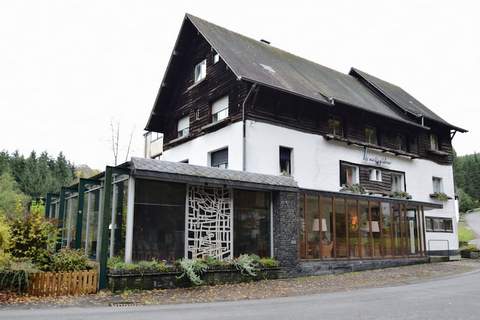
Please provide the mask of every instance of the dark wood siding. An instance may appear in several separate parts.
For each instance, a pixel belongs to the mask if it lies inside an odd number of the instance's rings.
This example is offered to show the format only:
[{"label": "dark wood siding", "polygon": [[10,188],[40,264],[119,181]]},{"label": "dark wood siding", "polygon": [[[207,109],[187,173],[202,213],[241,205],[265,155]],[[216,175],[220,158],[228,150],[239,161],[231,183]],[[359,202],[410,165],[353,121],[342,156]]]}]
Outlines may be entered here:
[{"label": "dark wood siding", "polygon": [[[205,133],[201,128],[211,123],[211,104],[218,99],[228,95],[229,97],[229,121],[238,121],[241,117],[241,105],[248,89],[248,84],[238,80],[220,57],[220,62],[214,63],[213,59],[215,52],[202,36],[195,34],[188,46],[183,51],[189,53],[183,56],[179,67],[175,74],[173,93],[168,105],[161,111],[165,115],[163,124],[164,142],[164,149],[166,150],[173,146],[168,143],[177,138],[177,123],[179,119],[185,116],[189,116],[190,122],[190,135],[186,140],[194,138]],[[204,59],[207,61],[206,74],[206,78],[195,84],[194,81],[194,69],[195,65]]]},{"label": "dark wood siding", "polygon": [[440,155],[429,152],[430,144],[429,136],[430,131],[405,124],[338,103],[334,106],[326,105],[291,95],[268,88],[261,87],[256,97],[254,104],[249,104],[247,110],[247,118],[257,120],[306,132],[325,135],[329,133],[328,120],[332,118],[341,119],[345,138],[358,141],[365,141],[365,127],[370,126],[376,128],[378,142],[380,146],[391,149],[399,149],[400,147],[396,136],[400,135],[405,138],[407,152],[415,154],[419,157],[427,159],[443,164],[452,164],[452,147],[448,128],[439,126],[433,123],[427,123],[439,137],[440,150],[448,155]]}]

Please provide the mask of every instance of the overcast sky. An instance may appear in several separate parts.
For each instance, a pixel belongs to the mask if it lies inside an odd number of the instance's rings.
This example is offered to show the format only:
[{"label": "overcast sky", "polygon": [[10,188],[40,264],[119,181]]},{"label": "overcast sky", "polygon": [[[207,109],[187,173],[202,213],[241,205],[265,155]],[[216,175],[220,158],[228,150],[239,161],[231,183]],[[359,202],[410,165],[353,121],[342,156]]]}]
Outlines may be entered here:
[{"label": "overcast sky", "polygon": [[471,132],[454,136],[454,147],[460,155],[480,150],[480,106],[478,101],[480,66],[480,5],[474,1],[380,1],[287,1],[285,5],[280,1],[137,1],[40,1],[0,0],[0,149],[28,153],[33,149],[56,154],[61,150],[76,164],[87,164],[100,170],[113,161],[110,143],[110,120],[121,123],[121,157],[123,162],[129,134],[134,129],[133,155],[143,155],[143,131],[185,13],[189,13],[256,39],[267,39],[275,46],[345,73],[353,66],[401,86],[446,120]]}]

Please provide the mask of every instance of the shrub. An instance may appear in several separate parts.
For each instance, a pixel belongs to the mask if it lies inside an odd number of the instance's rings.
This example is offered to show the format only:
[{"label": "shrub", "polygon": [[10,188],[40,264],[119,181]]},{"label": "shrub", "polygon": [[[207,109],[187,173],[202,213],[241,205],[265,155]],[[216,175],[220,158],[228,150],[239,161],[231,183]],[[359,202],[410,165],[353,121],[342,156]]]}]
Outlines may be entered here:
[{"label": "shrub", "polygon": [[19,292],[25,291],[28,286],[29,276],[34,273],[39,272],[30,259],[26,258],[14,258],[7,254],[0,255],[0,289],[7,290],[15,290]]},{"label": "shrub", "polygon": [[261,266],[264,268],[277,268],[279,267],[279,263],[276,259],[272,258],[261,258],[259,261],[260,266]]},{"label": "shrub", "polygon": [[167,272],[172,271],[173,268],[168,266],[165,262],[154,259],[149,261],[140,261],[136,263],[126,263],[119,257],[113,257],[108,260],[107,265],[110,270],[115,271],[136,271],[141,273],[150,272]]},{"label": "shrub", "polygon": [[0,254],[3,254],[8,248],[10,244],[10,240],[11,236],[10,232],[10,228],[5,218],[1,216],[0,217]]},{"label": "shrub", "polygon": [[219,259],[209,256],[203,258],[204,263],[207,265],[208,269],[223,269],[231,267],[231,261],[229,260],[223,260]]},{"label": "shrub", "polygon": [[254,256],[250,256],[246,254],[242,254],[244,255],[241,255],[237,258],[233,260],[233,263],[237,270],[238,270],[243,274],[245,273],[253,277],[255,277],[258,264],[256,263],[255,258]]},{"label": "shrub", "polygon": [[359,194],[365,194],[366,192],[364,188],[364,187],[359,184],[354,184],[350,186],[345,186],[340,189],[340,192],[347,192]]},{"label": "shrub", "polygon": [[86,255],[83,250],[77,249],[62,249],[53,255],[51,261],[49,268],[52,271],[57,271],[63,272],[76,271],[89,270],[93,268],[93,266]]},{"label": "shrub", "polygon": [[198,259],[182,259],[177,261],[177,265],[182,273],[178,278],[179,279],[187,277],[191,283],[196,286],[203,284],[203,281],[200,276],[206,271],[208,267],[206,263],[202,260]]},{"label": "shrub", "polygon": [[9,251],[15,258],[28,258],[41,269],[47,269],[54,251],[58,232],[58,228],[51,222],[46,219],[42,211],[42,205],[33,203],[31,212],[12,220],[10,224],[10,242]]}]

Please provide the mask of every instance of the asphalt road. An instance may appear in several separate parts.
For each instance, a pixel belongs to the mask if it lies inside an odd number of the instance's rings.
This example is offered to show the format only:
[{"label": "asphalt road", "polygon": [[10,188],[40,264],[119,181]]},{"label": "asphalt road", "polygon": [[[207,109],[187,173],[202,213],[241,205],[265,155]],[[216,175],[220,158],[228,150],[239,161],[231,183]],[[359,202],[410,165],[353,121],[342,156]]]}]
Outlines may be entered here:
[{"label": "asphalt road", "polygon": [[180,319],[185,320],[192,319],[199,320],[206,319],[210,320],[223,319],[296,319],[354,319],[358,320],[371,319],[433,319],[437,320],[448,319],[480,319],[480,270],[451,277],[416,284],[391,287],[366,289],[335,293],[306,296],[233,302],[131,307],[62,308],[58,309],[16,310],[6,310],[0,311],[0,319],[16,320],[29,319],[39,320],[46,319],[54,319],[71,320],[75,319],[102,320],[118,319],[139,320],[163,319],[174,320]]}]

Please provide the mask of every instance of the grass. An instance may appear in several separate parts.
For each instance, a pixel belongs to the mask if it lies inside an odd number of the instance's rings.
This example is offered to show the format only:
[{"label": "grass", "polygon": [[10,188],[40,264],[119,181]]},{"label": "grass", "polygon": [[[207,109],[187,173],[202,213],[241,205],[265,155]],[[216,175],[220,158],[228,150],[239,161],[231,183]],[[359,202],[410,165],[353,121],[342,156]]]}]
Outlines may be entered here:
[{"label": "grass", "polygon": [[476,237],[474,232],[467,226],[462,222],[460,222],[458,228],[458,232],[459,242],[462,243],[467,243],[471,240],[475,239]]}]

